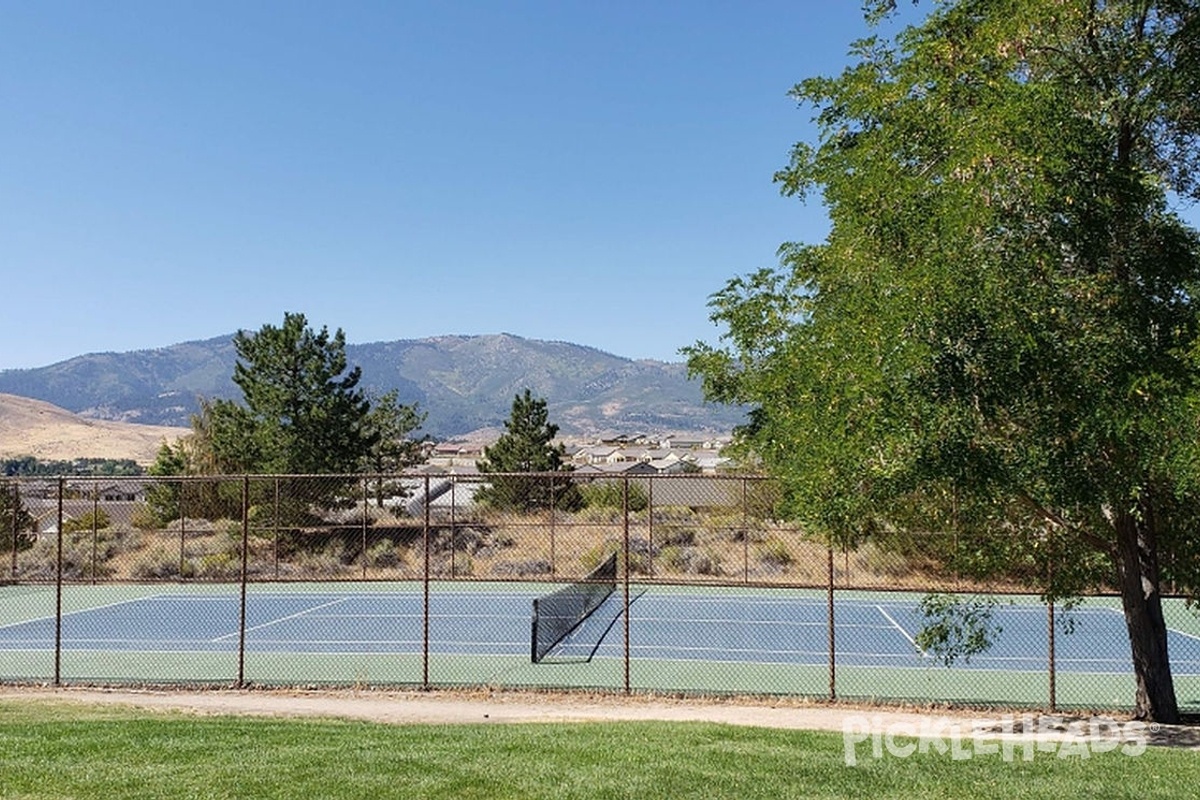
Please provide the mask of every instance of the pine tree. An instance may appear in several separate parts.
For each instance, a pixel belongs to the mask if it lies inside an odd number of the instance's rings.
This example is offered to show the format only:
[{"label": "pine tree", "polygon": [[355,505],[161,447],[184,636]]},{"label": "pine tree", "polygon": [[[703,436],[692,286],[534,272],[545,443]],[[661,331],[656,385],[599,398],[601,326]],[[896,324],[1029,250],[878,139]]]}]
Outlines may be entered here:
[{"label": "pine tree", "polygon": [[554,508],[564,510],[575,510],[582,506],[582,498],[577,488],[570,480],[549,474],[569,472],[572,466],[563,462],[565,447],[553,443],[559,427],[549,422],[546,400],[534,397],[527,388],[523,394],[515,395],[509,420],[505,422],[505,432],[494,445],[484,449],[484,458],[476,464],[480,472],[494,476],[488,485],[475,496],[480,503],[502,510],[519,511]]},{"label": "pine tree", "polygon": [[32,543],[33,518],[21,501],[17,482],[0,481],[0,553],[10,553],[29,547]]},{"label": "pine tree", "polygon": [[282,327],[265,325],[256,333],[238,332],[233,341],[239,356],[232,379],[243,392],[244,406],[227,401],[215,401],[210,408],[212,445],[220,462],[236,464],[245,471],[285,474],[326,474],[355,472],[377,439],[367,424],[370,404],[359,385],[361,368],[347,368],[344,333],[339,329],[331,336],[324,326],[318,333],[309,328],[304,314],[286,313]]}]

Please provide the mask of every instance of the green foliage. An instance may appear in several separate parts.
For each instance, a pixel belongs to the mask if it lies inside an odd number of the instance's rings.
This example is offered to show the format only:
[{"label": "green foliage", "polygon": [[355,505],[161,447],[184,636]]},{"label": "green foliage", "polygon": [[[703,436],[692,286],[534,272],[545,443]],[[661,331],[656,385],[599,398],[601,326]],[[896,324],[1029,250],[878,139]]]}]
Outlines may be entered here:
[{"label": "green foliage", "polygon": [[0,553],[11,553],[13,549],[24,550],[33,544],[34,518],[25,507],[21,499],[18,483],[0,480]]},{"label": "green foliage", "polygon": [[[425,461],[426,436],[415,438],[414,434],[424,423],[428,415],[418,410],[417,404],[407,405],[398,403],[398,392],[392,390],[372,400],[365,422],[365,428],[374,441],[362,464],[364,471],[380,476],[385,473],[396,474]],[[403,490],[398,484],[386,482],[378,476],[373,482],[373,492],[377,506],[382,507],[387,496],[400,494]]]},{"label": "green foliage", "polygon": [[[738,431],[740,452],[784,480],[784,510],[834,543],[848,544],[905,530],[960,533],[974,574],[1024,572],[1048,596],[1064,596],[1103,578],[1123,590],[1139,673],[1138,712],[1167,721],[1176,716],[1158,597],[1164,563],[1180,570],[1182,589],[1198,592],[1196,507],[1200,507],[1200,444],[1194,434],[1200,399],[1200,321],[1193,299],[1200,282],[1200,237],[1169,209],[1173,198],[1197,199],[1200,170],[1200,33],[1191,2],[1091,3],[1080,0],[956,0],[935,4],[926,20],[889,43],[872,37],[854,44],[854,61],[840,76],[805,79],[792,94],[815,111],[820,140],[797,145],[777,179],[786,195],[820,194],[833,224],[823,244],[785,244],[780,267],[732,280],[711,299],[712,318],[726,329],[721,348],[700,343],[687,350],[689,370],[703,377],[707,397],[721,402],[754,404],[748,424]],[[1049,529],[1055,532],[1063,570],[1031,569]],[[993,548],[975,534],[986,529],[1011,531],[1013,547]]]},{"label": "green foliage", "polygon": [[334,474],[354,472],[379,439],[379,432],[371,429],[368,420],[370,405],[359,386],[361,369],[349,369],[345,354],[345,335],[340,329],[331,336],[326,328],[314,333],[303,314],[286,313],[281,328],[265,324],[257,333],[238,332],[233,341],[239,357],[232,379],[243,393],[244,405],[218,399],[211,404],[209,426],[211,446],[219,462],[246,472],[286,474]]},{"label": "green foliage", "polygon": [[626,487],[628,487],[628,508],[630,512],[641,512],[649,507],[649,497],[645,488],[639,483],[608,480],[580,485],[580,490],[585,504],[589,508],[623,511],[625,507]]},{"label": "green foliage", "polygon": [[131,459],[115,459],[81,458],[68,461],[58,460],[44,461],[30,456],[0,460],[0,475],[13,477],[18,476],[134,476],[143,474],[143,468]]},{"label": "green foliage", "polygon": [[948,667],[961,658],[966,664],[972,657],[989,650],[1003,629],[994,624],[992,618],[997,602],[993,596],[963,598],[954,594],[934,593],[923,597],[918,607],[926,622],[914,637],[916,646],[924,653],[932,656]]},{"label": "green foliage", "polygon": [[476,502],[498,510],[511,511],[528,511],[553,508],[574,512],[584,505],[578,487],[565,476],[560,478],[550,474],[571,471],[571,466],[564,462],[564,446],[552,444],[559,428],[549,422],[546,400],[534,397],[527,389],[514,397],[510,417],[505,423],[505,432],[492,446],[485,448],[482,460],[476,463],[480,472],[492,476],[488,484],[475,494]]},{"label": "green foliage", "polygon": [[107,529],[112,523],[110,516],[104,508],[99,508],[79,516],[65,520],[62,527],[62,533],[67,534]]},{"label": "green foliage", "polygon": [[793,563],[794,558],[785,542],[776,537],[771,537],[757,546],[757,557],[761,562],[779,567],[787,567]]},{"label": "green foliage", "polygon": [[[180,516],[180,496],[182,492],[182,484],[178,482],[160,481],[148,486],[145,493],[149,512],[155,523],[152,527],[161,525]],[[188,465],[185,453],[181,445],[172,446],[164,441],[158,450],[155,461],[147,471],[151,476],[158,477],[182,476],[187,473]]]}]

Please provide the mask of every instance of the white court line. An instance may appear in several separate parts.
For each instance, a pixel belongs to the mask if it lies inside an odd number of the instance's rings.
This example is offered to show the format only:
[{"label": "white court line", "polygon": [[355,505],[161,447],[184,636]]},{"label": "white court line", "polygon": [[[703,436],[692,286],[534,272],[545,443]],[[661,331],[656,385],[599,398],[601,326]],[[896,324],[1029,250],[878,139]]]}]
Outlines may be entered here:
[{"label": "white court line", "polygon": [[[1174,633],[1185,638],[1195,641],[1200,641],[1200,636],[1169,627],[1166,628],[1169,633]],[[1124,619],[1124,612],[1121,610],[1109,607],[1103,607],[1101,610],[1112,612]]]},{"label": "white court line", "polygon": [[[63,619],[69,617],[92,612],[145,601],[152,601],[162,595],[148,595],[141,597],[119,601],[73,611],[65,612],[61,615]],[[4,625],[0,625],[0,630],[45,621],[54,621],[57,617],[54,613],[43,616]]]},{"label": "white court line", "polygon": [[911,635],[886,611],[882,605],[874,606],[886,620],[908,640],[923,659],[927,657],[927,653],[916,643],[915,638]]},{"label": "white court line", "polygon": [[248,633],[308,615],[318,610],[342,603],[346,602],[351,598],[343,597],[304,610],[296,613],[279,618],[254,626],[248,627],[243,631],[238,631],[211,639],[209,643],[215,643],[238,636],[243,633]]}]

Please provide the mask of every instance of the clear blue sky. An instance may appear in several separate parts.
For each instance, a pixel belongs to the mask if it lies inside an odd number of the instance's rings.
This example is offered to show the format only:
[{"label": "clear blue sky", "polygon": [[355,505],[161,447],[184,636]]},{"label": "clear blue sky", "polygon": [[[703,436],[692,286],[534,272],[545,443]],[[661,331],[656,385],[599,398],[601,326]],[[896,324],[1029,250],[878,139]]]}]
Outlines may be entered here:
[{"label": "clear blue sky", "polygon": [[782,241],[822,239],[826,224],[822,207],[781,197],[771,179],[795,141],[812,138],[809,116],[785,95],[804,77],[840,72],[849,43],[865,33],[858,0],[404,2],[400,0],[139,0],[0,0],[0,277],[5,291],[0,368],[41,366],[88,352],[152,348],[281,323],[285,311],[304,312],[312,325],[344,329],[350,342],[498,332],[577,342],[633,358],[677,360],[679,347],[720,334],[708,320],[707,298],[730,278],[772,264]]},{"label": "clear blue sky", "polygon": [[810,136],[809,117],[785,92],[804,76],[839,71],[849,42],[863,33],[858,0],[686,2],[478,2],[170,0],[87,2],[0,0],[0,153],[0,272],[6,292],[0,368],[41,366],[84,353],[151,348],[281,323],[284,311],[304,312],[314,326],[342,327],[351,342],[495,332],[578,342],[625,356],[678,360],[678,348],[719,333],[708,321],[707,298],[730,278],[773,263],[780,242],[824,236],[824,211],[781,197],[771,179],[795,141]]}]

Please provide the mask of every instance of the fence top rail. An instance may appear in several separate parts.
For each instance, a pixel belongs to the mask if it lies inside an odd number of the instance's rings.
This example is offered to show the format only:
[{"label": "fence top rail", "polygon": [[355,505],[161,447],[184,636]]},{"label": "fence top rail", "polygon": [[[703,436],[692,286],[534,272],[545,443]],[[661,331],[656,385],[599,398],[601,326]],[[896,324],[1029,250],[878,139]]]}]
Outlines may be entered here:
[{"label": "fence top rail", "polygon": [[575,470],[544,472],[465,472],[448,470],[443,472],[427,471],[348,473],[235,473],[216,475],[174,475],[166,476],[144,475],[35,475],[0,476],[0,483],[35,484],[55,485],[64,481],[70,485],[118,484],[129,483],[141,484],[169,482],[224,482],[245,480],[354,480],[375,479],[410,480],[426,478],[433,480],[460,479],[483,480],[508,477],[535,478],[570,478],[582,481],[673,481],[770,482],[775,479],[765,475],[749,473],[639,473],[633,474],[586,472]]}]

